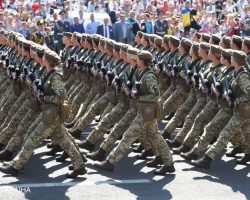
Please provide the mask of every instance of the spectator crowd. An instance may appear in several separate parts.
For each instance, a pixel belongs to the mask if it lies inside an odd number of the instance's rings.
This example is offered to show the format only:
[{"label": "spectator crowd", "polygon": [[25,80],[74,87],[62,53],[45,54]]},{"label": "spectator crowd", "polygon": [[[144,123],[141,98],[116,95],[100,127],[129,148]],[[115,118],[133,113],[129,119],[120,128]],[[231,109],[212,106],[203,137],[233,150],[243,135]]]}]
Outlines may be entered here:
[{"label": "spectator crowd", "polygon": [[[250,9],[249,11],[250,0],[185,0],[115,0],[110,0],[106,1],[102,0],[42,0],[0,0],[0,30],[20,32],[26,39],[30,39],[37,42],[40,38],[33,35],[37,32],[44,37],[50,37],[46,40],[40,40],[45,43],[47,41],[46,45],[51,49],[55,49],[56,34],[54,32],[57,21],[67,21],[68,25],[64,31],[92,34],[99,34],[117,41],[127,43],[132,43],[138,30],[148,34],[156,34],[162,36],[166,34],[178,36],[180,38],[185,37],[191,39],[196,31],[211,34],[215,34],[221,37],[225,35],[231,36],[238,35],[243,37],[250,36]],[[96,13],[106,13],[101,21],[95,19]],[[84,13],[89,13],[88,18],[84,17]]]}]

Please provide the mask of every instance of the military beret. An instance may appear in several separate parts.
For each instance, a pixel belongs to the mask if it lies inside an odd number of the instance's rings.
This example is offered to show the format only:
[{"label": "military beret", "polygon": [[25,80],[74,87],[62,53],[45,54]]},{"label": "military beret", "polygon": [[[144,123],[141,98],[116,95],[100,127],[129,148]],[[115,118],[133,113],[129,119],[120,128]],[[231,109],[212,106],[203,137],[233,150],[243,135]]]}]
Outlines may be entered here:
[{"label": "military beret", "polygon": [[213,44],[218,45],[219,45],[220,39],[221,38],[216,35],[214,33],[211,37],[210,42],[210,44],[212,40]]},{"label": "military beret", "polygon": [[96,34],[94,34],[92,38],[92,43],[94,43],[98,46],[100,38],[100,35]]},{"label": "military beret", "polygon": [[142,38],[144,34],[143,32],[139,31],[138,30],[137,35],[141,38]]},{"label": "military beret", "polygon": [[242,48],[242,44],[243,40],[240,36],[233,35],[232,37],[232,41],[230,42],[233,42],[240,50]]},{"label": "military beret", "polygon": [[154,34],[150,34],[149,39],[150,42],[153,43],[154,43],[155,37],[158,36]]},{"label": "military beret", "polygon": [[250,38],[249,37],[245,37],[243,41],[243,43],[246,47],[247,46],[248,49],[250,49]]},{"label": "military beret", "polygon": [[237,50],[232,50],[232,58],[238,63],[242,65],[245,65],[247,56],[243,51]]},{"label": "military beret", "polygon": [[191,48],[192,44],[191,41],[185,38],[183,38],[180,43],[181,46],[187,51]]},{"label": "military beret", "polygon": [[44,54],[44,49],[41,45],[37,45],[36,48],[36,55],[40,58],[42,58]]},{"label": "military beret", "polygon": [[116,51],[120,51],[121,47],[122,47],[123,43],[115,42],[113,47],[114,47],[115,52]]},{"label": "military beret", "polygon": [[175,46],[177,46],[175,47],[179,46],[180,42],[179,38],[175,36],[171,36],[173,35],[169,36],[169,42]]},{"label": "military beret", "polygon": [[68,37],[72,37],[73,33],[69,32],[63,32],[63,36]]},{"label": "military beret", "polygon": [[219,57],[221,56],[221,52],[222,48],[220,46],[216,45],[212,45],[211,44],[210,51],[213,55],[215,55]]},{"label": "military beret", "polygon": [[142,50],[138,52],[138,58],[142,60],[145,60],[152,61],[153,57],[151,53],[147,51]]},{"label": "military beret", "polygon": [[169,42],[169,35],[164,35],[163,40],[163,42],[168,44]]},{"label": "military beret", "polygon": [[50,63],[55,63],[55,65],[58,65],[59,64],[61,60],[57,53],[55,53],[55,52],[50,50],[46,50],[45,52],[44,50],[44,55],[45,59],[50,61]]},{"label": "military beret", "polygon": [[144,40],[149,41],[150,37],[150,35],[148,34],[144,34],[143,37]]},{"label": "military beret", "polygon": [[224,48],[230,49],[228,48],[232,47],[230,45],[231,42],[231,38],[226,36],[223,36],[221,40],[223,42],[224,46]]},{"label": "military beret", "polygon": [[133,59],[137,59],[138,56],[137,56],[140,51],[136,48],[130,47],[129,47],[127,51],[127,53],[129,57],[129,58]]},{"label": "military beret", "polygon": [[99,41],[99,45],[103,46],[104,48],[105,45],[105,41],[107,40],[103,37],[101,37]]},{"label": "military beret", "polygon": [[221,52],[221,54],[225,59],[230,60],[232,55],[232,50],[226,49],[222,49]]},{"label": "military beret", "polygon": [[199,46],[200,46],[199,43],[195,42],[193,42],[192,45],[191,49],[193,53],[194,52],[196,54],[198,54]]},{"label": "military beret", "polygon": [[209,43],[211,36],[209,34],[205,33],[204,32],[201,36],[201,40],[204,42],[205,42]]},{"label": "military beret", "polygon": [[82,34],[78,33],[77,34],[76,32],[75,37],[78,43],[80,43],[82,38]]},{"label": "military beret", "polygon": [[201,42],[200,44],[200,48],[206,51],[207,52],[209,52],[211,44],[210,46],[210,44],[205,42]]},{"label": "military beret", "polygon": [[92,43],[92,35],[87,35],[86,37],[86,41],[89,41],[87,42]]},{"label": "military beret", "polygon": [[194,35],[194,37],[198,38],[199,39],[200,39],[202,34],[198,32],[195,32]]},{"label": "military beret", "polygon": [[105,47],[112,50],[113,48],[114,44],[113,40],[107,39],[106,38]]},{"label": "military beret", "polygon": [[81,37],[81,41],[85,41],[87,36],[87,34],[82,34]]},{"label": "military beret", "polygon": [[163,38],[159,36],[155,36],[154,42],[156,46],[161,47],[163,42]]},{"label": "military beret", "polygon": [[126,44],[123,44],[120,49],[120,51],[124,52],[122,53],[127,53],[127,51],[130,46]]}]

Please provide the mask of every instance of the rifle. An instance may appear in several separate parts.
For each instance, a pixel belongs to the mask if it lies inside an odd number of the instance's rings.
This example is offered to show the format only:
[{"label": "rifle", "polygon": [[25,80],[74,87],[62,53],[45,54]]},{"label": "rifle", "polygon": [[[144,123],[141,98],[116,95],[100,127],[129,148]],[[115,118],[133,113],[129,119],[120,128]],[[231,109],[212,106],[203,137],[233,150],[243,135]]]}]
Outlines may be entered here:
[{"label": "rifle", "polygon": [[187,78],[187,83],[190,87],[192,84],[192,78],[193,74],[189,68],[188,64],[186,62],[184,65],[185,71]]},{"label": "rifle", "polygon": [[12,76],[13,80],[17,81],[19,79],[21,72],[19,67],[18,67],[14,70],[16,71],[12,73]]},{"label": "rifle", "polygon": [[202,86],[205,90],[206,94],[209,95],[211,94],[211,85],[207,79],[206,79],[202,73],[200,73],[200,77]]},{"label": "rifle", "polygon": [[197,67],[195,64],[193,68],[194,69],[193,78],[193,82],[195,89],[198,89],[199,87],[199,76],[197,71]]},{"label": "rifle", "polygon": [[124,84],[126,89],[128,93],[128,97],[129,96],[131,95],[131,91],[133,86],[130,80],[129,79],[127,71],[124,76]]},{"label": "rifle", "polygon": [[122,90],[121,89],[122,84],[120,79],[119,76],[118,72],[115,70],[114,71],[114,82],[116,83],[115,88],[116,88],[116,92],[118,93]]},{"label": "rifle", "polygon": [[111,86],[109,85],[111,85],[114,78],[114,74],[113,73],[110,65],[108,65],[108,69],[107,73],[105,77],[107,82],[107,85]]},{"label": "rifle", "polygon": [[211,72],[213,80],[213,81],[215,92],[218,98],[222,98],[223,93],[222,90],[220,82],[217,81],[216,76],[214,71]]},{"label": "rifle", "polygon": [[234,103],[235,99],[233,95],[233,93],[231,87],[229,83],[228,77],[226,76],[224,77],[224,81],[225,93],[226,99],[231,109],[234,105]]},{"label": "rifle", "polygon": [[177,59],[175,55],[174,59],[174,63],[171,71],[173,77],[176,77],[179,71],[177,64]]}]

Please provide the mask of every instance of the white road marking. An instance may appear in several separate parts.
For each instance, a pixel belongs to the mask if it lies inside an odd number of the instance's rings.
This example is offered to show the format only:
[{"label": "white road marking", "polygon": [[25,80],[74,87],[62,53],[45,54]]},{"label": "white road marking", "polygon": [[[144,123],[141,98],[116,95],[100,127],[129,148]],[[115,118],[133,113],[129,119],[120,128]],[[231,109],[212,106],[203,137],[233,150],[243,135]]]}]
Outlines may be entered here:
[{"label": "white road marking", "polygon": [[97,185],[108,184],[112,185],[121,184],[135,184],[146,183],[150,183],[151,181],[147,179],[132,179],[130,180],[116,180],[98,181],[91,181],[75,182],[71,182],[63,183],[59,182],[55,183],[39,183],[21,184],[14,184],[4,185],[0,185],[0,190],[4,189],[17,188],[33,188],[52,187],[68,187],[73,186],[92,185]]}]

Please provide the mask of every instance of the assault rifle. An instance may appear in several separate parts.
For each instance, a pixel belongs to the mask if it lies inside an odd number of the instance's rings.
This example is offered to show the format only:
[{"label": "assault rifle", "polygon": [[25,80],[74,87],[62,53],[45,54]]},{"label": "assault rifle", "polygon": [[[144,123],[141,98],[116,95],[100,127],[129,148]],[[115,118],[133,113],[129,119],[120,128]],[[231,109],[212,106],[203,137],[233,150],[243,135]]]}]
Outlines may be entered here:
[{"label": "assault rifle", "polygon": [[231,109],[232,107],[233,109],[235,99],[233,95],[233,94],[229,81],[227,76],[225,76],[224,79],[225,95],[227,101]]},{"label": "assault rifle", "polygon": [[214,71],[211,72],[213,80],[213,84],[216,96],[219,98],[222,98],[223,94],[220,82],[217,81],[216,76]]},{"label": "assault rifle", "polygon": [[186,63],[185,62],[184,66],[187,79],[187,83],[190,87],[192,84],[192,78],[193,74],[189,68],[188,64]]},{"label": "assault rifle", "polygon": [[200,73],[200,77],[202,86],[205,90],[206,94],[209,95],[211,94],[211,85],[207,79],[206,79],[202,73]]}]

